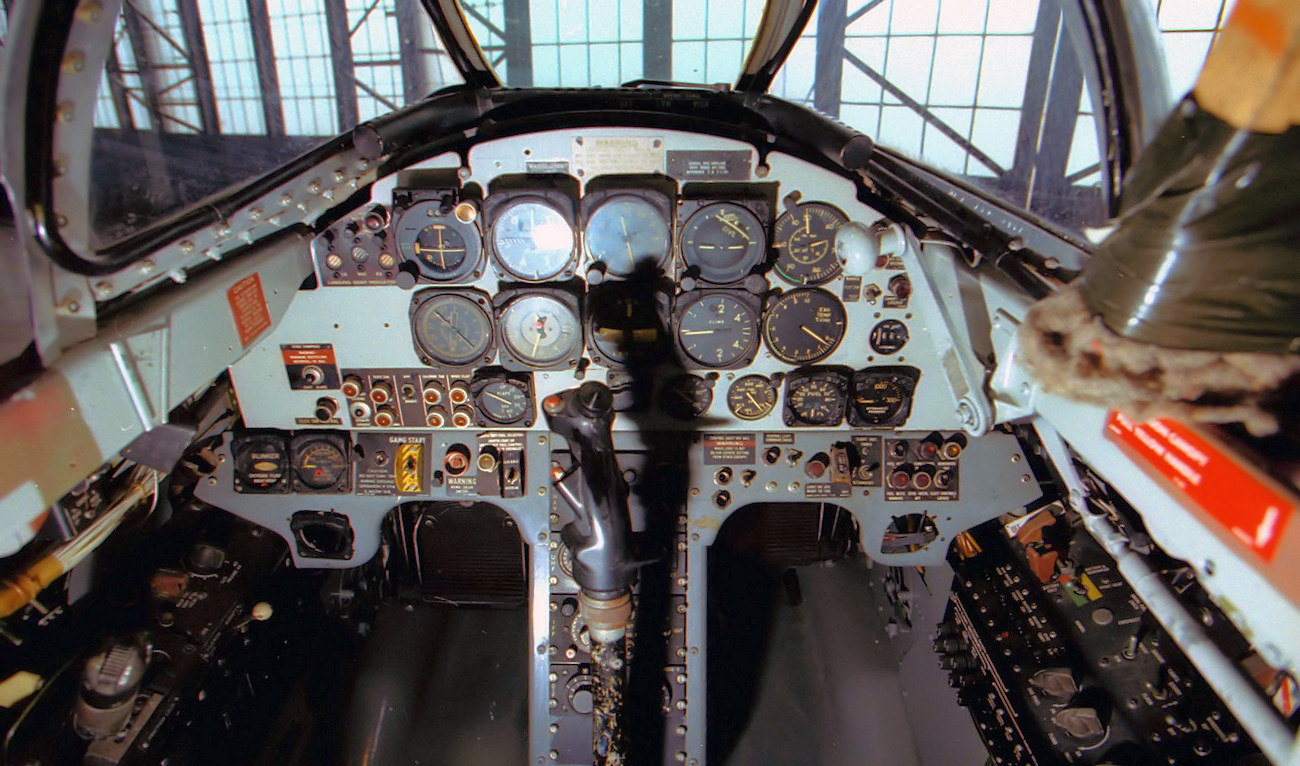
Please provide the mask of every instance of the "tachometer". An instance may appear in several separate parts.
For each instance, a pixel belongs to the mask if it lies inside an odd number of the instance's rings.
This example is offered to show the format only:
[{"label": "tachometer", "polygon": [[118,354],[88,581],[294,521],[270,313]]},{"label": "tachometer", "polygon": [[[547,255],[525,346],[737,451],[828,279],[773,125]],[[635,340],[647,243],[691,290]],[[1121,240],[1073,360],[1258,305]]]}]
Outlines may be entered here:
[{"label": "tachometer", "polygon": [[634,194],[618,194],[600,204],[588,217],[584,231],[584,246],[592,260],[604,264],[609,274],[622,277],[632,274],[638,263],[645,261],[660,266],[671,250],[671,235],[669,222],[660,209],[648,199]]},{"label": "tachometer", "polygon": [[717,284],[725,284],[739,281],[749,274],[763,259],[766,249],[766,240],[763,228],[757,216],[744,206],[729,202],[720,202],[703,207],[690,216],[683,227],[681,237],[682,254],[687,265],[697,267],[703,280]]},{"label": "tachometer", "polygon": [[803,288],[791,291],[781,296],[772,304],[763,320],[763,337],[770,351],[779,359],[790,364],[804,364],[818,361],[827,357],[838,347],[846,331],[847,319],[843,304],[832,293],[816,288]]},{"label": "tachometer", "polygon": [[756,420],[764,417],[772,411],[776,404],[778,395],[776,389],[768,378],[760,375],[748,375],[735,380],[728,390],[727,399],[728,406],[733,415],[743,420]]},{"label": "tachometer", "polygon": [[758,345],[758,313],[739,296],[725,293],[705,293],[681,312],[677,324],[677,336],[681,349],[689,359],[704,367],[719,368],[737,365],[752,359]]},{"label": "tachometer", "polygon": [[514,361],[533,367],[550,367],[567,363],[581,347],[582,335],[580,323],[573,307],[553,295],[542,293],[523,294],[508,302],[500,313],[500,320],[503,349],[514,357]]},{"label": "tachometer", "polygon": [[777,257],[775,267],[777,274],[787,281],[799,285],[818,285],[829,281],[841,274],[842,266],[834,247],[837,230],[847,222],[847,217],[832,206],[822,203],[804,203],[785,213],[776,223],[774,241]]},{"label": "tachometer", "polygon": [[455,367],[490,362],[494,334],[491,314],[486,310],[487,298],[474,291],[459,293],[441,293],[426,290],[414,296],[411,309],[413,341],[421,360],[430,365],[440,364]]},{"label": "tachometer", "polygon": [[575,234],[567,218],[549,202],[537,197],[521,197],[508,203],[498,213],[492,225],[491,243],[498,265],[511,276],[527,282],[545,281],[557,277],[571,265],[575,250]]},{"label": "tachometer", "polygon": [[481,253],[481,238],[476,225],[460,220],[438,200],[425,200],[414,204],[402,213],[396,224],[396,240],[398,249],[403,258],[415,264],[421,275],[433,281],[453,281],[466,276],[478,265]]}]

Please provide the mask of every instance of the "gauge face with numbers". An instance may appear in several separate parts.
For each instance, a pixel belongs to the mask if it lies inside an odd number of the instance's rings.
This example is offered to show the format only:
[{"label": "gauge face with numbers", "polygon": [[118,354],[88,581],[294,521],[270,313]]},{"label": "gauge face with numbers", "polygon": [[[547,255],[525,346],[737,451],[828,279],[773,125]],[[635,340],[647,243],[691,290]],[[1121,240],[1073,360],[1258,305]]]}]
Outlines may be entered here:
[{"label": "gauge face with numbers", "polygon": [[835,377],[814,375],[789,380],[786,399],[787,421],[790,425],[819,426],[837,425],[843,420],[845,412],[845,394],[844,385]]},{"label": "gauge face with numbers", "polygon": [[681,349],[690,360],[703,367],[718,368],[731,366],[751,358],[758,345],[758,316],[754,309],[736,296],[722,293],[706,295],[693,302],[681,313],[678,321],[677,336]]},{"label": "gauge face with numbers", "polygon": [[307,441],[296,449],[293,460],[293,466],[296,477],[302,484],[311,489],[322,490],[335,486],[349,467],[347,456],[339,446],[326,438]]},{"label": "gauge face with numbers", "polygon": [[847,317],[843,304],[833,294],[817,288],[803,288],[791,291],[779,297],[770,307],[763,321],[763,335],[769,349],[781,361],[791,364],[806,364],[822,360],[834,352],[843,338],[847,328]]},{"label": "gauge face with numbers", "polygon": [[403,258],[415,265],[422,276],[433,281],[453,281],[468,275],[480,261],[481,240],[475,224],[460,221],[449,211],[444,211],[441,201],[426,200],[416,203],[402,213],[395,226],[398,249]]},{"label": "gauge face with numbers", "polygon": [[461,366],[483,361],[491,348],[493,336],[492,317],[483,306],[484,301],[460,294],[443,293],[419,302],[412,315],[412,331],[417,349],[426,363]]},{"label": "gauge face with numbers", "polygon": [[783,279],[797,285],[820,285],[833,279],[841,273],[842,267],[835,250],[835,239],[838,229],[847,222],[847,217],[832,206],[822,203],[804,203],[785,213],[777,222],[775,229],[774,246],[777,251],[776,271]]},{"label": "gauge face with numbers", "polygon": [[582,342],[581,326],[571,307],[552,295],[538,293],[520,296],[506,305],[500,316],[503,346],[518,362],[535,367],[548,367],[564,361],[576,353]]},{"label": "gauge face with numbers", "polygon": [[588,218],[584,231],[584,246],[592,260],[604,264],[609,274],[622,277],[632,274],[640,263],[662,264],[670,252],[672,243],[669,223],[660,209],[646,198],[632,194],[619,194],[600,204]]},{"label": "gauge face with numbers", "polygon": [[524,197],[509,203],[498,215],[492,226],[491,241],[498,265],[511,276],[527,282],[543,281],[557,277],[571,265],[575,249],[575,233],[569,222],[557,208],[541,198]]},{"label": "gauge face with numbers", "polygon": [[703,207],[689,217],[683,227],[681,237],[682,254],[687,265],[697,267],[702,280],[717,284],[733,283],[743,279],[762,261],[766,251],[766,239],[762,225],[756,215],[744,206],[729,202],[720,202]]},{"label": "gauge face with numbers", "polygon": [[672,417],[679,420],[691,420],[702,416],[712,404],[713,396],[713,382],[697,375],[683,374],[670,379],[665,385],[661,393],[661,406]]},{"label": "gauge face with numbers", "polygon": [[767,416],[777,404],[777,390],[768,378],[760,375],[748,375],[735,380],[728,390],[727,399],[728,406],[733,415],[743,420],[756,420]]},{"label": "gauge face with numbers", "polygon": [[528,410],[529,402],[529,394],[523,382],[508,378],[503,378],[489,383],[481,388],[476,397],[476,404],[479,410],[488,420],[502,425],[515,423],[524,417]]}]

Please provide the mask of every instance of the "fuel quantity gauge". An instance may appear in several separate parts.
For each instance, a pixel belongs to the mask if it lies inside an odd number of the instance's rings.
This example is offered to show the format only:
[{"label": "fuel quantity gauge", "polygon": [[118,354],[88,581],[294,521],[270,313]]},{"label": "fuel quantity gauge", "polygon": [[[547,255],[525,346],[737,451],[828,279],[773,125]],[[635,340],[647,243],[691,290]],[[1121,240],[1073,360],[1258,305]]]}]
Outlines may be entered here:
[{"label": "fuel quantity gauge", "polygon": [[838,426],[844,418],[848,386],[848,376],[836,370],[818,369],[790,375],[787,379],[784,419],[787,426]]}]

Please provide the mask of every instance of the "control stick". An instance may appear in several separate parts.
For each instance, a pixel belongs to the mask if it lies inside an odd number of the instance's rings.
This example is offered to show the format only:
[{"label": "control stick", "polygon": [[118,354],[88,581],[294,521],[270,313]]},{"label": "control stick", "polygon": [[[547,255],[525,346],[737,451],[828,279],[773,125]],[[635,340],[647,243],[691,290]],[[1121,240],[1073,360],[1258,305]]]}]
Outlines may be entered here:
[{"label": "control stick", "polygon": [[593,670],[593,751],[595,766],[613,766],[624,763],[626,752],[626,722],[624,696],[628,674],[627,633],[631,612],[630,594],[637,567],[630,550],[631,525],[628,507],[628,489],[617,463],[611,432],[613,417],[613,394],[606,385],[592,381],[568,391],[546,397],[542,404],[550,429],[568,442],[579,479],[578,494],[562,493],[572,506],[577,518],[561,532],[572,555],[572,574],[580,590],[581,610],[590,635]]}]

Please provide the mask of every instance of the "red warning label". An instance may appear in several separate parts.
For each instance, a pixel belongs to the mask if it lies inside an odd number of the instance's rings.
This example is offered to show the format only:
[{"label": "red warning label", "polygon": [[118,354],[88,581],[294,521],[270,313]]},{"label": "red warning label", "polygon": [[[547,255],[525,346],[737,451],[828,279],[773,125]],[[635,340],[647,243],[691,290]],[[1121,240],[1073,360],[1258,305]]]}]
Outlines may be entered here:
[{"label": "red warning label", "polygon": [[1296,509],[1296,503],[1250,469],[1185,425],[1169,419],[1158,419],[1139,424],[1120,412],[1112,411],[1107,421],[1106,435],[1160,476],[1167,480],[1189,500],[1201,508],[1265,561],[1270,563],[1276,554],[1279,541]]},{"label": "red warning label", "polygon": [[254,273],[234,284],[227,292],[228,299],[241,345],[246,348],[260,334],[272,325],[258,273]]}]

